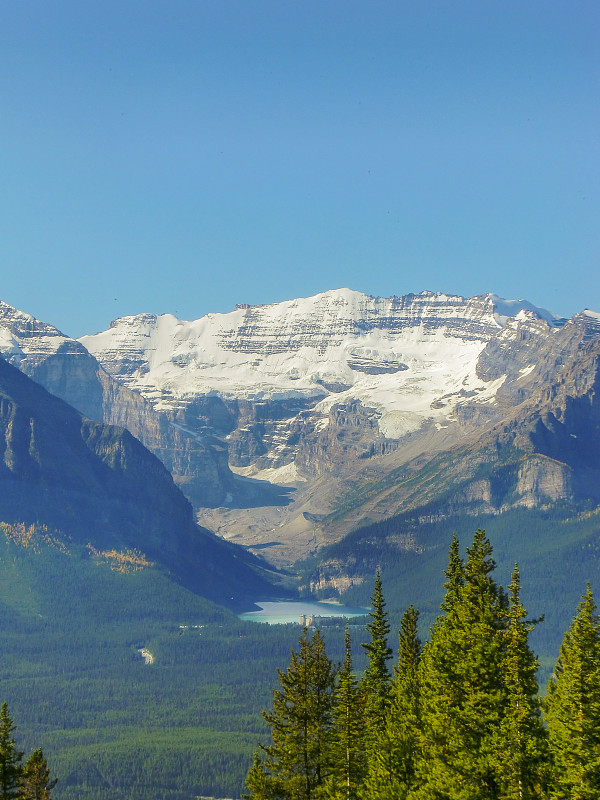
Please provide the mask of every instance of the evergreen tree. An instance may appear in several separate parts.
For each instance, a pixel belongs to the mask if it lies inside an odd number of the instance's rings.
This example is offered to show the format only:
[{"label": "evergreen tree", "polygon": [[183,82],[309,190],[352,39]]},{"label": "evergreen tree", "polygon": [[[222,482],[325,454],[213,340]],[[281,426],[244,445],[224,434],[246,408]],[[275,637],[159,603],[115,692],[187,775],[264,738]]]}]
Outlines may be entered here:
[{"label": "evergreen tree", "polygon": [[37,748],[28,759],[23,770],[21,778],[21,792],[19,800],[51,800],[50,793],[56,784],[57,780],[50,780],[50,775],[48,765],[41,748]]},{"label": "evergreen tree", "polygon": [[445,596],[440,609],[447,614],[452,610],[459,596],[460,589],[464,586],[464,565],[459,552],[459,541],[456,533],[453,533],[449,551],[448,568],[443,572],[447,580],[443,585],[446,590]]},{"label": "evergreen tree", "polygon": [[15,726],[10,716],[6,701],[0,707],[0,800],[12,800],[19,796],[19,783],[22,771],[21,765],[23,753],[16,748],[14,737]]},{"label": "evergreen tree", "polygon": [[506,632],[506,651],[504,661],[504,677],[507,694],[507,705],[502,722],[497,732],[496,754],[503,800],[534,800],[542,795],[547,754],[546,737],[541,718],[537,678],[537,660],[528,645],[529,634],[533,629],[535,622],[526,620],[526,612],[520,600],[520,579],[518,566],[515,565],[509,589],[508,626]]},{"label": "evergreen tree", "polygon": [[260,746],[264,754],[264,759],[255,759],[248,776],[247,785],[252,800],[282,799],[289,800],[308,800],[315,797],[316,790],[324,784],[330,773],[334,697],[336,670],[325,654],[324,643],[319,629],[310,639],[306,627],[300,639],[298,652],[292,651],[291,662],[286,672],[278,671],[281,688],[273,691],[273,709],[262,714],[271,730],[272,745]]},{"label": "evergreen tree", "polygon": [[399,633],[399,653],[397,665],[394,669],[394,676],[391,701],[387,719],[386,732],[369,777],[369,797],[384,800],[392,798],[406,798],[415,787],[416,781],[416,764],[420,741],[420,704],[419,673],[418,669],[422,648],[418,633],[418,611],[411,605],[403,615]]},{"label": "evergreen tree", "polygon": [[254,754],[253,763],[249,770],[246,780],[246,786],[250,794],[242,796],[253,800],[285,800],[288,796],[284,790],[282,781],[277,777],[267,772],[264,762],[258,751]]},{"label": "evergreen tree", "polygon": [[451,553],[455,567],[450,569],[448,594],[441,609],[447,613],[437,620],[430,640],[423,652],[421,673],[422,687],[421,698],[423,737],[422,754],[417,768],[419,784],[415,797],[431,800],[495,800],[501,796],[495,758],[496,732],[502,720],[507,694],[503,678],[506,618],[506,603],[503,593],[490,576],[496,565],[491,557],[492,549],[484,531],[478,530],[467,553],[463,583],[450,578],[458,575],[457,549],[455,544]]},{"label": "evergreen tree", "polygon": [[390,628],[385,608],[386,604],[383,596],[380,572],[378,568],[371,600],[372,610],[369,615],[371,620],[366,626],[371,641],[362,644],[368,655],[368,664],[361,682],[361,690],[365,698],[366,751],[368,756],[373,747],[377,747],[385,730],[386,716],[390,700],[391,677],[386,662],[392,657],[392,649],[388,647],[387,638]]},{"label": "evergreen tree", "polygon": [[597,800],[600,796],[600,624],[590,585],[578,606],[576,617],[564,637],[554,674],[549,684],[546,702],[546,710],[550,749],[553,761],[550,795],[551,800]]},{"label": "evergreen tree", "polygon": [[360,796],[359,791],[365,776],[364,733],[364,710],[357,680],[353,672],[352,665],[351,645],[349,628],[347,623],[345,637],[345,657],[340,669],[335,696],[334,715],[334,727],[332,761],[332,775],[329,781],[324,796],[333,800],[355,800]]}]

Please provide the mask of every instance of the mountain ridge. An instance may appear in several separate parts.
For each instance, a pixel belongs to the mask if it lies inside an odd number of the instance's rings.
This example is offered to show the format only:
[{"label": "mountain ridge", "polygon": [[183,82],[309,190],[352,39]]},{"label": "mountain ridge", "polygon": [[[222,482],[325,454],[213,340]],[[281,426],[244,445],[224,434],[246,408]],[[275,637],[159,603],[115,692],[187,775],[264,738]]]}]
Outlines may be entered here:
[{"label": "mountain ridge", "polygon": [[[217,503],[190,495],[200,521],[224,537],[257,549],[275,564],[287,565],[346,535],[354,525],[370,523],[454,492],[451,505],[499,511],[524,501],[544,505],[551,485],[555,501],[583,502],[587,480],[581,462],[566,472],[524,440],[509,447],[503,441],[503,426],[525,426],[523,414],[551,414],[543,403],[531,400],[552,387],[563,370],[576,363],[586,343],[594,343],[600,337],[600,314],[585,310],[567,321],[526,301],[505,300],[491,293],[470,298],[428,291],[385,299],[342,288],[273,305],[238,305],[234,311],[184,322],[171,315],[140,314],[115,320],[107,331],[83,337],[72,347],[86,345],[110,382],[142,400],[164,425],[217,453],[227,466]],[[499,488],[501,470],[509,486],[530,486],[524,495]],[[524,454],[529,466],[520,474],[517,462]],[[182,469],[177,481],[186,490]],[[585,380],[572,374],[568,381]]]},{"label": "mountain ridge", "polygon": [[212,504],[221,501],[234,482],[221,447],[208,445],[187,434],[184,429],[175,427],[162,415],[155,412],[151,405],[138,393],[115,381],[93,356],[77,341],[68,337],[48,323],[43,322],[0,301],[0,355],[49,391],[73,406],[90,419],[126,428],[162,460],[178,484],[183,487],[189,499],[197,505]]}]

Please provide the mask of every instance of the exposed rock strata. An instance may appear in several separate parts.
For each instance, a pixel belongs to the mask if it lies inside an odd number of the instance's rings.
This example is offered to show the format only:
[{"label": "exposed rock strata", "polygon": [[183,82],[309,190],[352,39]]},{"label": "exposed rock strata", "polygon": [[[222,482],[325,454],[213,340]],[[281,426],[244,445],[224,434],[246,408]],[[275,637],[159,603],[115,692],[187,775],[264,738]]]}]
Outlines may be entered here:
[{"label": "exposed rock strata", "polygon": [[[224,536],[252,545],[278,563],[288,563],[344,535],[360,522],[379,521],[401,511],[435,507],[425,513],[443,516],[460,511],[498,513],[513,507],[530,507],[597,498],[598,440],[593,351],[600,338],[600,315],[585,311],[567,322],[522,301],[504,301],[492,295],[467,298],[425,292],[403,297],[375,298],[347,290],[340,290],[270,306],[241,306],[229,314],[210,314],[192,322],[148,314],[118,319],[103,333],[64,343],[65,354],[56,347],[56,331],[39,348],[39,365],[23,360],[25,334],[3,342],[5,352],[59,392],[80,393],[79,403],[95,403],[95,413],[128,426],[161,456],[197,506],[227,501],[229,507],[201,513]],[[93,358],[86,367],[85,344],[112,378],[101,372]],[[77,368],[59,366],[62,357],[79,362]],[[202,496],[192,494],[203,481],[207,485]],[[234,481],[227,463],[240,475]]]}]

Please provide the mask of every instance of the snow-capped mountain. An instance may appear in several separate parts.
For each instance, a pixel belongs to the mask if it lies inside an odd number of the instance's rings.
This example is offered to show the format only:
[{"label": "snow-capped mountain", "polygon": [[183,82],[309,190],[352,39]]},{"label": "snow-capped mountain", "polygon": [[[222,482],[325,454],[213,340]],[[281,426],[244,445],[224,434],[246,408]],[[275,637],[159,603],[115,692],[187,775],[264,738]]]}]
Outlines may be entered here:
[{"label": "snow-capped mountain", "polygon": [[505,301],[493,295],[465,298],[429,292],[401,297],[377,298],[343,288],[302,299],[270,305],[239,307],[229,314],[210,314],[189,323],[169,315],[137,315],[115,320],[107,331],[79,339],[113,377],[139,392],[159,409],[172,411],[192,403],[197,397],[215,394],[222,398],[258,402],[310,400],[318,412],[326,414],[332,404],[356,400],[380,413],[379,428],[383,435],[394,438],[419,428],[425,419],[444,422],[465,397],[477,395],[480,402],[492,402],[502,377],[492,381],[477,376],[478,355],[509,321],[536,319],[548,330],[560,323],[553,315],[524,301]]},{"label": "snow-capped mountain", "polygon": [[[417,508],[443,495],[446,506],[497,513],[507,508],[595,497],[588,459],[576,455],[586,438],[573,417],[573,408],[591,408],[579,416],[594,425],[595,349],[600,346],[600,314],[587,310],[566,321],[525,301],[510,301],[490,294],[469,298],[431,292],[379,299],[346,288],[277,304],[238,307],[233,311],[184,322],[171,315],[142,314],[114,320],[109,329],[76,342],[8,306],[0,305],[0,351],[14,364],[89,415],[94,390],[102,420],[127,425],[160,456],[197,509],[202,523],[225,536],[259,548],[276,563],[288,563],[347,533],[362,520],[377,521],[404,509]],[[502,479],[491,478],[499,463],[502,450]],[[555,454],[565,447],[571,455],[561,461]],[[82,379],[86,370],[94,372],[96,382]]]}]

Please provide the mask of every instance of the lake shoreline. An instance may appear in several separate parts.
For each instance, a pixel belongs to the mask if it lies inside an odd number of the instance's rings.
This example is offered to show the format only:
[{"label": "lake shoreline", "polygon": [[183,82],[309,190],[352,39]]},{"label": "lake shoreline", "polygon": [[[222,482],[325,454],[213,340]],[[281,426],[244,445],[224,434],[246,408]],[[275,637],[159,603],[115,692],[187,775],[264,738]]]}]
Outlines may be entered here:
[{"label": "lake shoreline", "polygon": [[247,621],[271,624],[309,624],[308,619],[350,618],[367,615],[371,609],[367,608],[345,606],[337,602],[308,600],[291,601],[284,600],[280,601],[258,601],[253,604],[259,607],[260,611],[249,611],[238,614],[238,618]]}]

